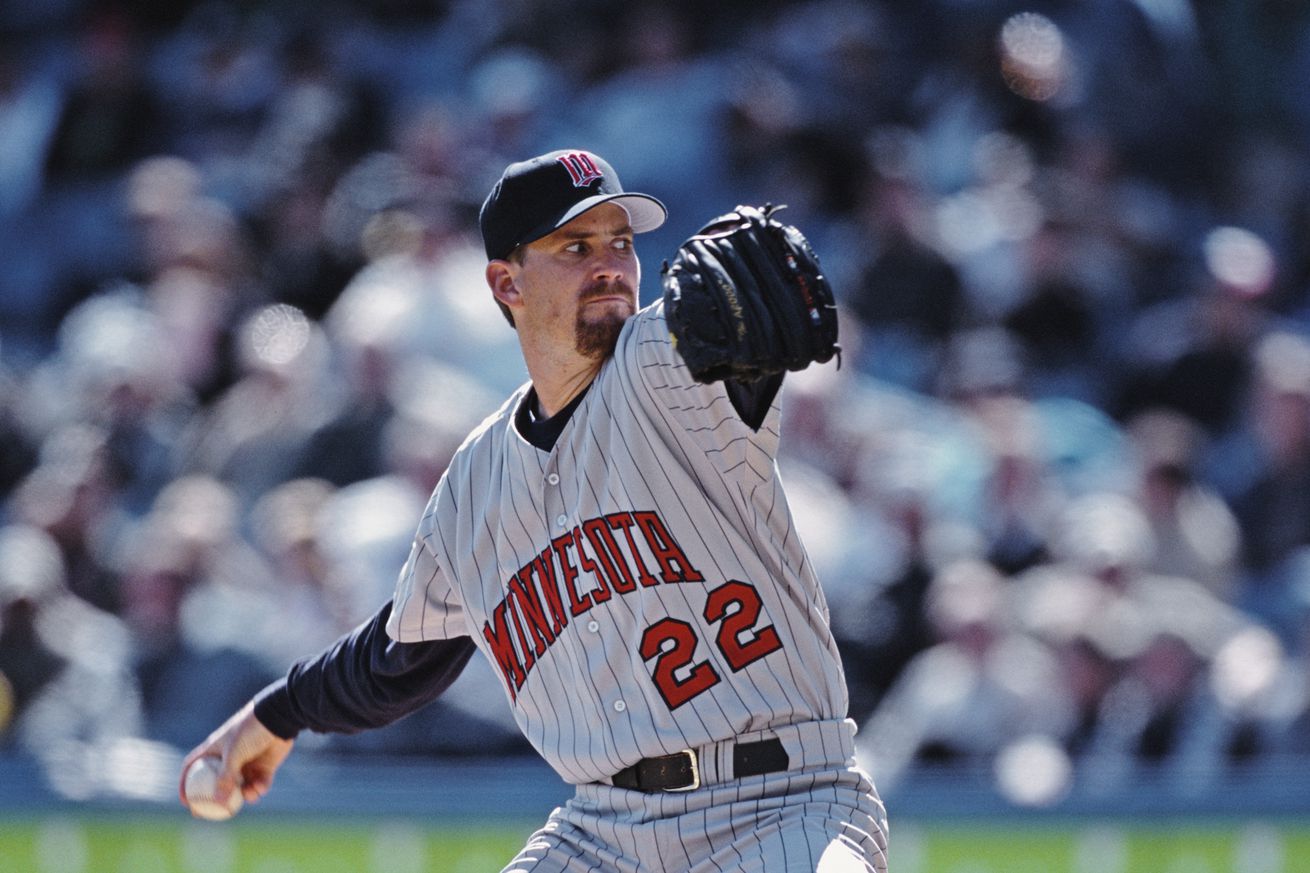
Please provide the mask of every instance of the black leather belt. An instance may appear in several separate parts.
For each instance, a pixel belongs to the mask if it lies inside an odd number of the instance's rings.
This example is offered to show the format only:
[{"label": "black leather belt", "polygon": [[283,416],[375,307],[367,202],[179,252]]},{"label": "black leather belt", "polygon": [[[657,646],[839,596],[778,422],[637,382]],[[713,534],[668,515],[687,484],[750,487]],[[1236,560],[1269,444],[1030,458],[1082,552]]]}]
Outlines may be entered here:
[{"label": "black leather belt", "polygon": [[[689,791],[700,787],[701,783],[699,760],[696,751],[688,749],[674,754],[644,759],[614,774],[611,781],[614,786],[644,792],[671,791]],[[783,771],[789,768],[789,758],[781,741],[777,737],[758,741],[736,744],[733,749],[733,775],[738,778]]]}]

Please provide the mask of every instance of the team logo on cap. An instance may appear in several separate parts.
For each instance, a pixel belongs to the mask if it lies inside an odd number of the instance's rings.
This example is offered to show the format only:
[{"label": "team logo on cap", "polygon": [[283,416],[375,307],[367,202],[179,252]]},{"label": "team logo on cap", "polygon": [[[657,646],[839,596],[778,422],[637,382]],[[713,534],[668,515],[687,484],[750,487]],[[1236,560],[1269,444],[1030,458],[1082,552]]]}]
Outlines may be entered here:
[{"label": "team logo on cap", "polygon": [[601,178],[603,174],[597,167],[591,156],[583,151],[560,156],[557,159],[567,170],[575,187],[584,187]]}]

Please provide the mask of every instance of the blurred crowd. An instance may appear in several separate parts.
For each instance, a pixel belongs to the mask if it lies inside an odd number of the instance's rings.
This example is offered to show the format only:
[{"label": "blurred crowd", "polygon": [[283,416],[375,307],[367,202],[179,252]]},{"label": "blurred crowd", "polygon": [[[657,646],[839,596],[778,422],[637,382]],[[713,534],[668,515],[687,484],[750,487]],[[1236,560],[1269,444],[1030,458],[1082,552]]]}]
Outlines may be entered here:
[{"label": "blurred crowd", "polygon": [[[505,163],[560,146],[589,147],[670,206],[670,222],[640,241],[652,301],[656,266],[696,227],[739,202],[783,202],[819,252],[843,306],[843,362],[788,376],[781,463],[799,525],[828,592],[867,764],[887,791],[912,770],[949,762],[991,766],[1018,801],[1051,802],[1076,779],[1113,789],[1147,768],[1196,791],[1256,760],[1310,749],[1310,14],[1297,0],[996,0],[548,3],[543,0],[135,3],[0,3],[0,748],[57,761],[126,737],[189,749],[265,683],[370,615],[389,595],[426,497],[463,436],[526,377],[515,339],[485,290],[476,208]],[[340,753],[494,754],[524,752],[488,668],[477,661],[443,701],[394,727],[358,738],[306,740]]]}]

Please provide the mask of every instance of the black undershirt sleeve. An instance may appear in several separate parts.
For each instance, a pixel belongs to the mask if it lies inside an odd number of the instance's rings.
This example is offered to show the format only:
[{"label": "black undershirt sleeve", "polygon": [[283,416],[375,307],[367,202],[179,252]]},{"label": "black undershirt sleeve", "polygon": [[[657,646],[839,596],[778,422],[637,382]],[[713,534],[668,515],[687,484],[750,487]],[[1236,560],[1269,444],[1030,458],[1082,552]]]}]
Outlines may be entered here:
[{"label": "black undershirt sleeve", "polygon": [[744,422],[754,430],[759,430],[783,381],[783,374],[775,374],[750,382],[731,380],[725,380],[725,387],[732,405]]},{"label": "black undershirt sleeve", "polygon": [[275,735],[289,740],[305,729],[323,733],[353,733],[390,724],[434,701],[461,673],[476,647],[470,637],[408,643],[394,642],[384,629],[393,605],[389,600],[376,615],[316,656],[295,663],[285,677],[269,685],[255,697],[254,712],[259,721]]}]

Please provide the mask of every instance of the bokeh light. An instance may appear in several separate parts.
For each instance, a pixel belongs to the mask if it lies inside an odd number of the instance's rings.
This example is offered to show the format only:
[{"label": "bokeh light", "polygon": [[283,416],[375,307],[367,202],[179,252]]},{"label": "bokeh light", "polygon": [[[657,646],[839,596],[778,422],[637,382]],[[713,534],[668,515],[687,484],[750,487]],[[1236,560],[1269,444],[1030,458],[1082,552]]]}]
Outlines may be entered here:
[{"label": "bokeh light", "polygon": [[1054,805],[1068,793],[1072,782],[1073,768],[1066,751],[1050,737],[1037,735],[1017,739],[1000,752],[995,763],[995,773],[999,790],[1013,803],[1026,807],[1040,807]]},{"label": "bokeh light", "polygon": [[261,310],[251,318],[248,324],[247,342],[256,359],[274,367],[279,367],[292,362],[305,350],[310,338],[310,324],[302,311],[285,304],[274,304]]},{"label": "bokeh light", "polygon": [[1002,27],[998,39],[1001,57],[1001,73],[1008,87],[1020,96],[1039,102],[1051,100],[1065,87],[1069,79],[1071,62],[1065,38],[1059,27],[1049,18],[1037,12],[1023,12],[1010,17]]},{"label": "bokeh light", "polygon": [[1276,263],[1273,253],[1268,244],[1255,233],[1239,227],[1218,227],[1207,233],[1203,245],[1206,265],[1216,279],[1240,293],[1250,296],[1258,295],[1267,290],[1275,277]]}]

